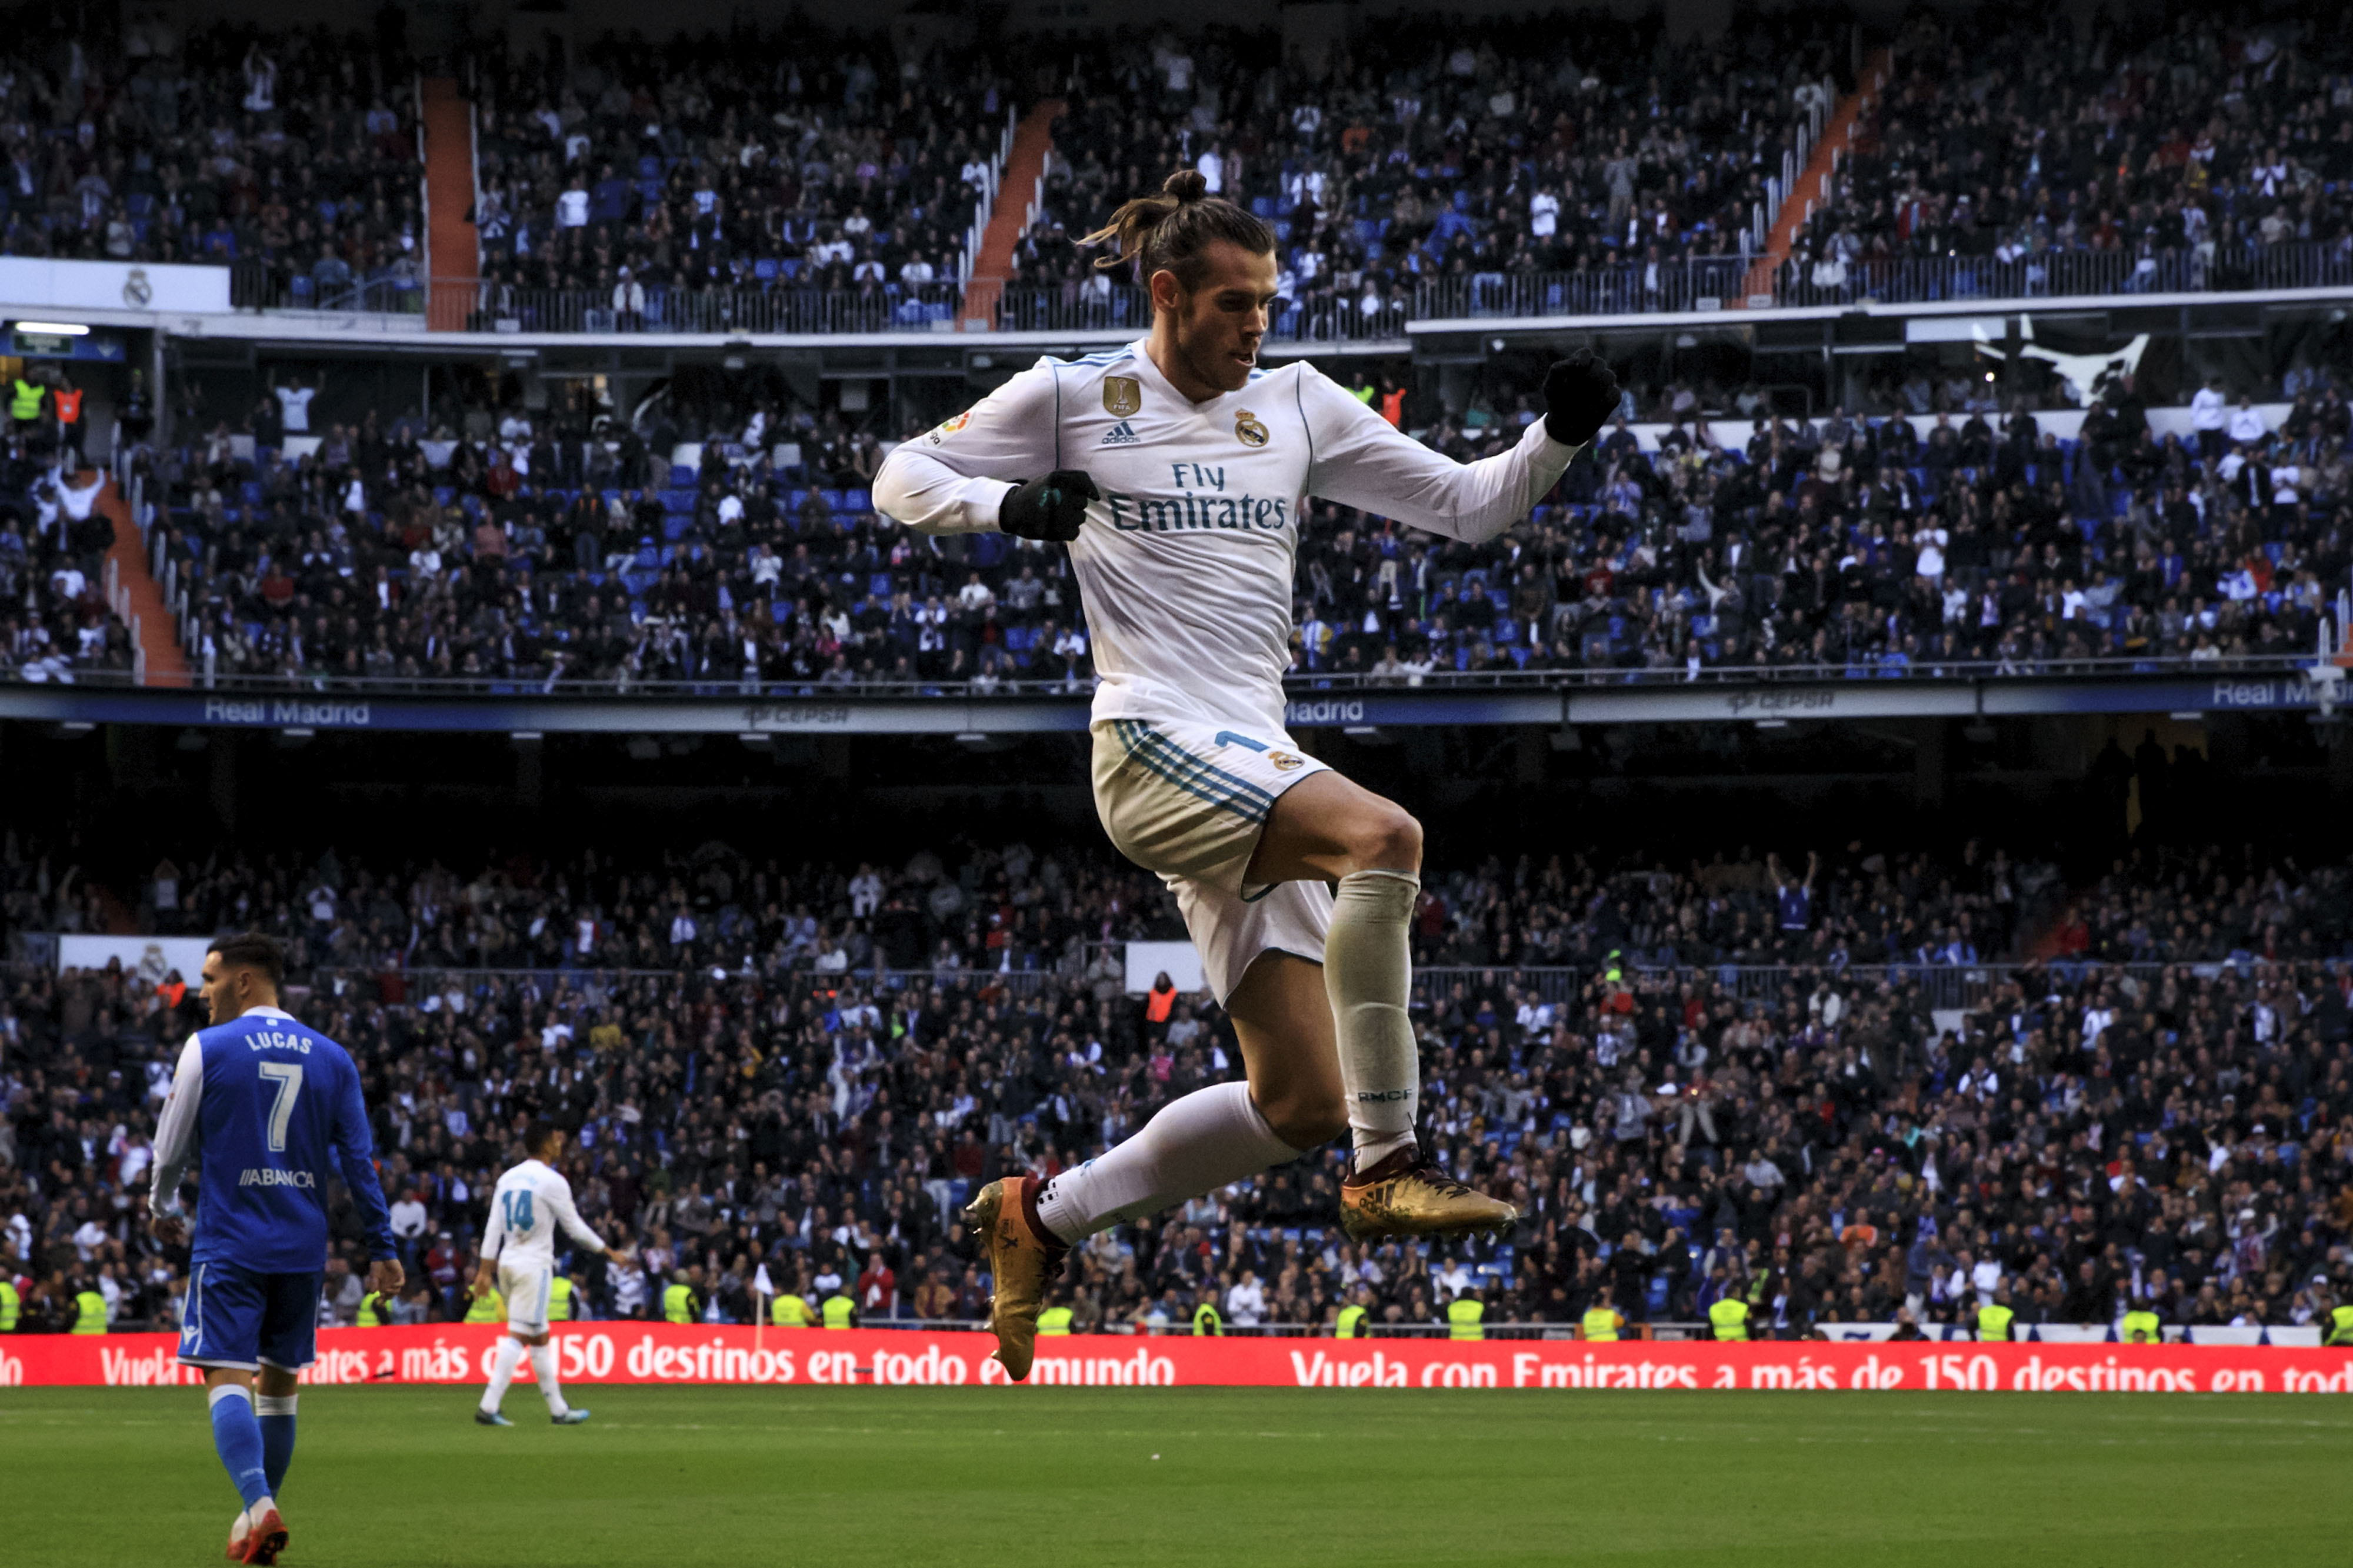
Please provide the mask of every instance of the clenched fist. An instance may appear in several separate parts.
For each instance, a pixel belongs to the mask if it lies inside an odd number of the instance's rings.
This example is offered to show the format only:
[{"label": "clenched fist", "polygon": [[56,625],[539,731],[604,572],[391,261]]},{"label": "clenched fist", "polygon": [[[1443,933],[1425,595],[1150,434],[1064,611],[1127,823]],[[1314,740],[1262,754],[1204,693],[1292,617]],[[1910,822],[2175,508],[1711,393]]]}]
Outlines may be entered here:
[{"label": "clenched fist", "polygon": [[1545,385],[1547,433],[1553,440],[1571,447],[1590,444],[1603,424],[1620,404],[1620,387],[1608,363],[1589,350],[1581,350],[1551,366]]}]

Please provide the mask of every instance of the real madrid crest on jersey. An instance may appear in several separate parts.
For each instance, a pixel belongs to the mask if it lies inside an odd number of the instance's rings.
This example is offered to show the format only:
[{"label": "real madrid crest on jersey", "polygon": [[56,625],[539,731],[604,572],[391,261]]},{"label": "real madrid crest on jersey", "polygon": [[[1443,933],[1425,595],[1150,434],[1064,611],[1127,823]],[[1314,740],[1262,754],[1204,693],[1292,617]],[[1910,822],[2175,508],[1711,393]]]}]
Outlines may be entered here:
[{"label": "real madrid crest on jersey", "polygon": [[1237,412],[1235,426],[1236,437],[1252,448],[1266,447],[1270,438],[1270,432],[1249,410]]},{"label": "real madrid crest on jersey", "polygon": [[1140,380],[1129,377],[1107,376],[1102,381],[1102,395],[1104,411],[1115,417],[1124,418],[1140,411],[1142,399]]}]

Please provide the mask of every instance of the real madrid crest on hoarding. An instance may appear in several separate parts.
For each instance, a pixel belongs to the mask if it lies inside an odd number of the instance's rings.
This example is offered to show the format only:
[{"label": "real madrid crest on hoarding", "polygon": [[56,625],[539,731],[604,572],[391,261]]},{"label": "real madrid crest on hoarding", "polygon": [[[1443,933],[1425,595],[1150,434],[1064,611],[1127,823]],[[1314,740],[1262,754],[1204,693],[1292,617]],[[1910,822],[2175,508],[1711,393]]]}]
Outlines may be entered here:
[{"label": "real madrid crest on hoarding", "polygon": [[1252,447],[1263,447],[1270,440],[1270,433],[1250,410],[1241,410],[1236,415],[1235,432],[1238,439]]},{"label": "real madrid crest on hoarding", "polygon": [[153,293],[152,282],[143,268],[134,267],[130,269],[121,290],[121,296],[126,306],[134,309],[144,309],[152,303]]},{"label": "real madrid crest on hoarding", "polygon": [[1105,412],[1115,417],[1124,418],[1141,411],[1141,387],[1139,379],[1108,375],[1102,383],[1103,405]]}]

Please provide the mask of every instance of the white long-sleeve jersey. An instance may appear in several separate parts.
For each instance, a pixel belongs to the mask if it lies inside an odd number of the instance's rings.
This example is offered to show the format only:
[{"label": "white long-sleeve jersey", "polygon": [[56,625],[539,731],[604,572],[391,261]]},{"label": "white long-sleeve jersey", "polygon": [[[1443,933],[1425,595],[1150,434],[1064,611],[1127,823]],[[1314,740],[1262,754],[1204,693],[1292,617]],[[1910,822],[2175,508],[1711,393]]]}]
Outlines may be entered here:
[{"label": "white long-sleeve jersey", "polygon": [[602,1252],[606,1243],[579,1217],[567,1179],[541,1160],[530,1159],[502,1173],[492,1194],[490,1218],[481,1245],[480,1257],[500,1261],[512,1268],[543,1268],[553,1267],[554,1231],[559,1225],[575,1242]]},{"label": "white long-sleeve jersey", "polygon": [[1060,468],[1085,468],[1101,492],[1070,552],[1093,637],[1096,720],[1186,717],[1281,733],[1302,498],[1314,496],[1461,540],[1486,541],[1511,527],[1556,483],[1577,449],[1550,439],[1539,417],[1512,451],[1462,465],[1411,439],[1303,361],[1252,374],[1244,388],[1197,405],[1173,388],[1139,342],[1067,363],[1045,357],[967,411],[889,455],[873,486],[878,510],[931,533],[995,531],[1003,497],[1016,483]]}]

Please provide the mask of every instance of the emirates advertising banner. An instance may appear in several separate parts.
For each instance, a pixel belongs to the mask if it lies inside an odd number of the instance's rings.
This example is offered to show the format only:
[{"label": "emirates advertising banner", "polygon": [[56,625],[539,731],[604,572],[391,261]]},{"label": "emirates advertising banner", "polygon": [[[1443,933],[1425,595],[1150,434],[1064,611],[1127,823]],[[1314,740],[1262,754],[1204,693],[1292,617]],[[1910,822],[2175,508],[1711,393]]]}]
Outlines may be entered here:
[{"label": "emirates advertising banner", "polygon": [[[1147,1387],[1212,1386],[1567,1391],[1589,1389],[1828,1391],[2353,1394],[2353,1350],[2205,1345],[1757,1342],[1249,1339],[1099,1335],[1041,1338],[1029,1386]],[[882,1330],[766,1330],[617,1321],[556,1325],[561,1376],[569,1384],[895,1386],[1009,1386],[985,1333]],[[498,1325],[433,1325],[323,1331],[306,1384],[468,1384],[487,1380]],[[174,1335],[12,1336],[0,1341],[0,1385],[200,1385],[202,1372],[177,1364]]]}]

